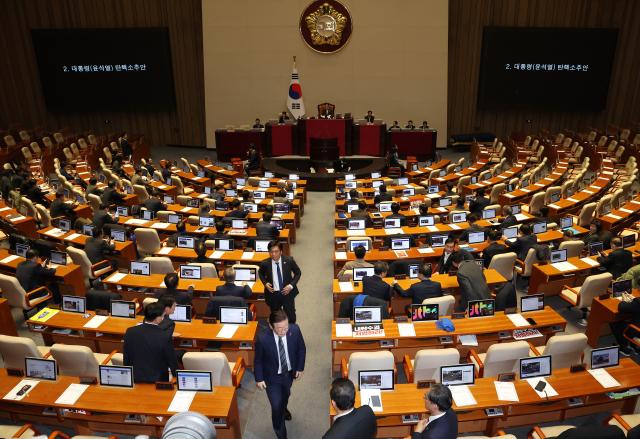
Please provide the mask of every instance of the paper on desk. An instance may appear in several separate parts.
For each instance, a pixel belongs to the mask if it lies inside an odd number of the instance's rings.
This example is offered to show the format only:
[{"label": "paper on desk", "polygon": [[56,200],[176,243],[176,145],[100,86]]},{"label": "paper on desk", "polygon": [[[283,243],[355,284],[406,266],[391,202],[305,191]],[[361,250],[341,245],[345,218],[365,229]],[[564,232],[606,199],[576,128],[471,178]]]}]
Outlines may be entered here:
[{"label": "paper on desk", "polygon": [[124,278],[127,274],[125,273],[121,273],[117,272],[119,273],[115,273],[108,278],[107,277],[106,281],[113,282],[117,282]]},{"label": "paper on desk", "polygon": [[74,405],[80,397],[89,386],[85,384],[72,383],[65,390],[58,398],[55,402],[57,404],[70,405]]},{"label": "paper on desk", "polygon": [[622,217],[617,215],[611,214],[606,215],[609,217],[617,220],[622,219]]},{"label": "paper on desk", "polygon": [[605,388],[619,387],[620,383],[614,378],[613,378],[605,368],[601,368],[597,369],[593,369],[587,370],[593,377],[597,381]]},{"label": "paper on desk", "polygon": [[341,292],[352,292],[354,291],[354,287],[352,283],[353,282],[339,282],[339,287]]},{"label": "paper on desk", "polygon": [[125,223],[125,224],[130,225],[143,225],[147,223],[147,221],[146,220],[136,219],[128,219]]},{"label": "paper on desk", "polygon": [[81,236],[81,234],[77,233],[73,233],[69,235],[64,239],[69,240],[73,240]]},{"label": "paper on desk", "polygon": [[66,232],[58,228],[54,228],[44,233],[47,235],[56,237],[59,236],[64,235]]},{"label": "paper on desk", "polygon": [[173,249],[173,247],[163,247],[157,252],[160,254],[161,254],[165,255],[170,254]]},{"label": "paper on desk", "polygon": [[565,261],[566,262],[552,263],[551,266],[562,272],[568,271],[577,270],[576,266],[570,263]]},{"label": "paper on desk", "polygon": [[507,316],[516,327],[521,327],[530,326],[530,323],[520,314],[508,314]]},{"label": "paper on desk", "polygon": [[497,395],[499,400],[504,401],[519,401],[519,399],[515,386],[513,382],[508,382],[494,381],[495,386]]},{"label": "paper on desk", "polygon": [[[361,402],[361,406],[368,405],[371,407],[374,412],[383,412],[381,393],[381,389],[361,389],[360,392]],[[372,406],[372,397],[377,397],[380,402],[380,406]]]},{"label": "paper on desk", "polygon": [[170,225],[170,223],[161,222],[157,222],[151,225],[151,227],[155,229],[165,229],[169,227]]},{"label": "paper on desk", "polygon": [[[545,379],[546,378],[537,377],[535,378],[527,378],[526,380],[537,394],[541,398],[556,396],[559,394]],[[547,384],[544,391],[540,392],[535,389],[536,386],[541,380]]]},{"label": "paper on desk", "polygon": [[212,253],[211,258],[215,259],[219,259],[223,257],[225,253],[226,252],[222,251],[217,250]]},{"label": "paper on desk", "polygon": [[241,258],[241,260],[252,260],[254,257],[255,256],[255,252],[243,252]]},{"label": "paper on desk", "polygon": [[548,207],[556,209],[559,209],[560,207],[558,205],[554,204],[549,204]]},{"label": "paper on desk", "polygon": [[515,217],[517,221],[523,221],[527,219],[528,217],[527,215],[523,214],[516,214]]},{"label": "paper on desk", "polygon": [[193,400],[197,392],[191,391],[176,391],[176,392],[167,411],[170,412],[183,412],[188,411]]},{"label": "paper on desk", "polygon": [[461,345],[466,346],[478,346],[478,343],[477,338],[475,334],[469,334],[467,335],[459,335],[458,338]]},{"label": "paper on desk", "polygon": [[545,185],[541,183],[535,183],[534,186],[540,187],[544,187]]},{"label": "paper on desk", "polygon": [[336,326],[336,337],[352,337],[352,327],[350,323],[336,323],[335,328]]},{"label": "paper on desk", "polygon": [[431,232],[438,232],[438,230],[439,230],[437,226],[433,225],[431,226],[426,226],[427,229]]},{"label": "paper on desk", "polygon": [[429,194],[425,197],[432,199],[436,198],[440,198],[440,194],[438,193],[431,193],[433,194]]},{"label": "paper on desk", "polygon": [[585,257],[580,259],[581,261],[591,266],[599,266],[599,263],[595,260],[589,257]]},{"label": "paper on desk", "polygon": [[363,230],[346,230],[347,236],[361,236],[365,234],[365,231]]},{"label": "paper on desk", "polygon": [[398,323],[399,336],[404,337],[415,337],[416,335],[415,328],[413,324],[411,323]]},{"label": "paper on desk", "polygon": [[514,196],[515,195],[509,194],[503,194],[508,198],[513,198]]},{"label": "paper on desk", "polygon": [[216,336],[216,338],[220,338],[229,339],[233,337],[238,328],[238,325],[234,324],[224,324]]},{"label": "paper on desk", "polygon": [[425,254],[434,253],[434,251],[433,249],[429,247],[424,247],[426,248],[419,248],[417,249],[420,254]]},{"label": "paper on desk", "polygon": [[449,227],[454,230],[459,230],[462,228],[456,224],[449,224]]},{"label": "paper on desk", "polygon": [[[23,379],[2,398],[2,399],[19,401],[26,397],[34,388],[39,382],[38,380]],[[19,396],[17,394],[25,385],[29,385],[32,387],[23,394]]]},{"label": "paper on desk", "polygon": [[5,211],[13,209],[10,207],[2,207],[4,208],[0,208],[0,212],[4,212]]},{"label": "paper on desk", "polygon": [[182,207],[184,208],[180,209],[180,212],[184,212],[185,213],[190,211],[192,209],[189,207]]},{"label": "paper on desk", "polygon": [[635,212],[634,211],[624,208],[621,208],[617,209],[623,212],[628,213],[630,214]]},{"label": "paper on desk", "polygon": [[443,213],[449,212],[447,211],[449,210],[445,207],[440,207],[436,208],[437,211]]},{"label": "paper on desk", "polygon": [[108,316],[102,316],[96,315],[87,322],[83,327],[88,328],[92,328],[94,329],[99,327],[103,323],[107,320]]},{"label": "paper on desk", "polygon": [[476,405],[477,403],[468,385],[456,385],[454,386],[449,386],[449,390],[451,391],[456,406],[461,407],[467,406]]},{"label": "paper on desk", "polygon": [[14,255],[10,255],[0,260],[0,263],[7,264],[14,260],[19,259],[20,259],[20,256]]},{"label": "paper on desk", "polygon": [[[590,190],[584,189],[583,192],[591,195],[592,194],[596,193],[595,192]],[[596,186],[592,186],[598,190],[602,188],[597,186]]]},{"label": "paper on desk", "polygon": [[166,189],[168,186],[164,184],[162,184],[157,187],[160,189]]},{"label": "paper on desk", "polygon": [[342,260],[346,260],[347,258],[347,253],[345,252],[340,251],[336,251],[335,254],[335,259]]},{"label": "paper on desk", "polygon": [[519,189],[523,192],[527,193],[531,192],[529,191],[531,190],[524,188]]},{"label": "paper on desk", "polygon": [[[21,215],[11,218],[10,219],[11,222],[15,222],[20,221],[26,219],[26,217],[22,215]],[[61,232],[64,233],[66,232]]]},{"label": "paper on desk", "polygon": [[568,198],[567,199],[567,200],[572,202],[575,203],[580,201],[575,199],[575,198],[570,197]]},{"label": "paper on desk", "polygon": [[403,232],[402,228],[387,228],[389,229],[385,229],[385,233],[388,235],[402,234]]}]

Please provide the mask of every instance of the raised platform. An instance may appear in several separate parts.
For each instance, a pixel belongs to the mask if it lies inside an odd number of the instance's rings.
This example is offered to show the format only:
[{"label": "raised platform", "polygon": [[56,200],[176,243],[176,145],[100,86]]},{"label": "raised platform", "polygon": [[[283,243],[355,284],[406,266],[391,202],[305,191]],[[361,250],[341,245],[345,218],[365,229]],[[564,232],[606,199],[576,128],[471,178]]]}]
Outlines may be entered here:
[{"label": "raised platform", "polygon": [[[263,159],[263,168],[277,175],[288,175],[294,173],[299,175],[301,179],[307,180],[307,189],[311,191],[335,191],[335,181],[339,179],[343,179],[346,174],[353,174],[360,179],[368,176],[373,172],[380,172],[384,170],[386,164],[384,158],[378,157],[343,157],[342,159],[345,165],[345,171],[330,173],[326,172],[326,168],[334,167],[332,163],[312,162],[309,157],[282,157],[278,158],[267,158]],[[312,166],[316,172],[311,172]]]}]

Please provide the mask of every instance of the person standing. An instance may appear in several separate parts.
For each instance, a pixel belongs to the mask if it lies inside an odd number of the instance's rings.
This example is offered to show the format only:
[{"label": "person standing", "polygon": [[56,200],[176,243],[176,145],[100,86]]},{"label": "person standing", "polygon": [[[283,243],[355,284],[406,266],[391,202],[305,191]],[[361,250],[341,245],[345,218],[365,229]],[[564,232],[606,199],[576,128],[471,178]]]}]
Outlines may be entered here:
[{"label": "person standing", "polygon": [[271,241],[268,246],[270,258],[260,262],[258,274],[265,287],[265,299],[272,312],[283,308],[292,324],[296,322],[295,298],[299,293],[297,285],[301,277],[301,271],[293,257],[282,255],[282,249],[281,244],[276,241]]},{"label": "person standing", "polygon": [[355,400],[355,386],[351,380],[344,378],[338,378],[333,381],[330,392],[331,404],[336,412],[330,429],[324,434],[323,439],[372,439],[376,437],[377,430],[376,417],[369,405],[364,405],[358,408],[354,408]]},{"label": "person standing", "polygon": [[306,346],[300,329],[295,323],[290,323],[286,313],[282,310],[274,310],[269,317],[269,329],[260,332],[257,337],[254,364],[255,380],[258,388],[266,391],[272,411],[272,424],[278,439],[287,439],[285,420],[291,420],[292,416],[287,407],[293,381],[301,379],[304,372],[306,353]]},{"label": "person standing", "polygon": [[451,256],[453,267],[457,269],[457,279],[459,284],[460,292],[459,306],[458,311],[463,311],[467,309],[468,302],[474,300],[490,299],[490,291],[482,268],[473,260],[466,260],[464,252],[458,251]]}]

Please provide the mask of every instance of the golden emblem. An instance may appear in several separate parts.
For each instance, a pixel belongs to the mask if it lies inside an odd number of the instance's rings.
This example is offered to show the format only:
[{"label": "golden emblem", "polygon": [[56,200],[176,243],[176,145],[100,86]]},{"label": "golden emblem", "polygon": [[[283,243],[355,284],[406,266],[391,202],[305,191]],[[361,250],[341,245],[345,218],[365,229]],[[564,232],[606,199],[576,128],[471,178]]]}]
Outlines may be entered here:
[{"label": "golden emblem", "polygon": [[349,18],[336,10],[333,6],[328,3],[323,3],[318,9],[304,17],[305,22],[310,34],[310,37],[314,45],[319,45],[328,44],[333,46],[337,46],[341,44],[343,32]]}]

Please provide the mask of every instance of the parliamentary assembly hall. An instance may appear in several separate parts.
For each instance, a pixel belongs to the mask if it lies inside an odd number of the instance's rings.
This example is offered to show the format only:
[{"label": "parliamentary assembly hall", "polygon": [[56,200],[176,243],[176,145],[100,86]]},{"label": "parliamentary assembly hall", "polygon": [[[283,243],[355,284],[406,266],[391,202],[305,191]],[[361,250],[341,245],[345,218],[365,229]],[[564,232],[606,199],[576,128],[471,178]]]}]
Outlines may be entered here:
[{"label": "parliamentary assembly hall", "polygon": [[388,439],[640,439],[640,55],[640,0],[1,0],[0,5],[0,421],[0,439]]}]

